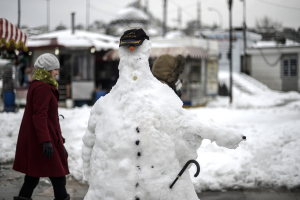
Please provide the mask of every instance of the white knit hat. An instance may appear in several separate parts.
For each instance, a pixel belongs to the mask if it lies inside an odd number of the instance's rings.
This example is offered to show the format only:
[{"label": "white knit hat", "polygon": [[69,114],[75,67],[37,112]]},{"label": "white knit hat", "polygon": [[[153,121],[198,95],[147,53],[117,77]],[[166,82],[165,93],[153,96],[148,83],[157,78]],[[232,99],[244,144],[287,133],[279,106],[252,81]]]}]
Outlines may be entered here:
[{"label": "white knit hat", "polygon": [[59,69],[60,67],[60,65],[58,60],[55,55],[48,53],[47,53],[40,55],[36,60],[34,66],[37,69],[45,69],[46,71],[50,71],[55,69]]}]

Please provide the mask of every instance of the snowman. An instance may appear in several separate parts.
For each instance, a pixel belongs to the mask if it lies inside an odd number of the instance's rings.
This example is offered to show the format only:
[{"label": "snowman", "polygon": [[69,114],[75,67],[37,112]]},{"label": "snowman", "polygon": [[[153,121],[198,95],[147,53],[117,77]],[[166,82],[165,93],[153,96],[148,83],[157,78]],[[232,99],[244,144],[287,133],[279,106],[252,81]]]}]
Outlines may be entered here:
[{"label": "snowman", "polygon": [[188,171],[184,172],[172,188],[170,186],[179,172],[189,160],[197,158],[197,150],[200,146],[203,139],[215,141],[217,145],[229,148],[237,148],[243,136],[228,129],[221,128],[213,124],[200,121],[197,116],[184,108],[181,100],[169,86],[158,81],[151,73],[148,61],[151,50],[151,42],[143,29],[133,29],[125,32],[120,40],[119,54],[120,58],[119,67],[119,79],[110,92],[105,96],[100,98],[92,108],[86,132],[83,138],[82,158],[85,178],[89,181],[89,188],[84,200],[194,200],[198,199]]}]

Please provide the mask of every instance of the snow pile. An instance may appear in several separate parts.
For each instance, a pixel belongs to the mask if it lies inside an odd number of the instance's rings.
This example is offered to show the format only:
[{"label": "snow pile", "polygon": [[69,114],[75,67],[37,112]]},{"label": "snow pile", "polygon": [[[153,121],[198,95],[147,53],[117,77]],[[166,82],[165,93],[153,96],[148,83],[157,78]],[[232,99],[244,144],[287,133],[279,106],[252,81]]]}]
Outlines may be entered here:
[{"label": "snow pile", "polygon": [[[280,107],[269,109],[237,110],[225,108],[215,108],[193,109],[192,111],[198,114],[199,119],[210,118],[219,123],[227,127],[232,127],[243,132],[247,137],[247,141],[240,144],[240,147],[236,150],[231,150],[217,147],[215,143],[211,143],[207,140],[204,140],[201,146],[198,150],[198,157],[197,159],[201,166],[202,170],[199,177],[192,179],[198,192],[205,190],[220,190],[244,188],[271,187],[281,187],[294,188],[300,186],[300,165],[299,167],[300,160],[299,156],[300,148],[300,121],[299,117],[300,107],[299,101],[285,107]],[[191,177],[196,170],[190,170]]]},{"label": "snow pile", "polygon": [[[145,58],[150,53],[147,49],[144,57],[135,56],[132,61],[124,59],[120,61],[120,79],[109,95],[99,99],[93,108],[85,106],[81,108],[67,109],[59,108],[59,114],[63,114],[66,119],[60,119],[62,133],[66,140],[65,146],[69,153],[68,161],[71,175],[78,180],[83,181],[83,162],[81,155],[83,136],[87,145],[83,151],[85,162],[86,175],[90,174],[91,193],[98,194],[100,190],[105,192],[98,195],[109,197],[115,195],[106,188],[123,188],[117,192],[124,195],[124,190],[137,192],[132,192],[133,197],[144,197],[143,191],[147,189],[154,191],[162,200],[170,197],[168,185],[172,183],[187,160],[196,158],[201,167],[200,175],[194,179],[195,169],[193,164],[190,170],[190,177],[187,170],[177,182],[172,190],[174,198],[189,199],[180,196],[186,194],[193,198],[191,179],[197,192],[208,190],[223,190],[240,188],[279,187],[295,188],[300,186],[300,160],[299,156],[300,148],[300,100],[296,101],[299,95],[295,93],[281,93],[271,90],[264,85],[250,77],[242,75],[234,75],[235,81],[239,83],[233,94],[234,106],[228,106],[228,97],[220,98],[208,107],[185,110],[181,109],[182,104],[168,87],[154,81],[147,67],[143,68],[146,63]],[[13,161],[20,124],[25,110],[21,108],[18,113],[0,113],[0,163]],[[217,146],[217,144],[228,147],[235,148],[239,141],[228,140],[230,130],[247,135],[247,141],[240,143],[238,148],[234,150]],[[200,136],[211,140],[204,139],[200,148],[201,140]],[[289,103],[282,103],[288,100],[296,100]],[[93,164],[87,166],[90,158]],[[128,54],[120,52],[126,58]],[[90,148],[94,142],[94,151]],[[129,102],[135,102],[132,106]],[[133,66],[129,68],[124,66]]]},{"label": "snow pile", "polygon": [[68,109],[60,108],[58,113],[64,115],[65,119],[60,118],[60,122],[62,134],[66,141],[65,146],[69,154],[68,161],[70,174],[77,180],[84,181],[83,172],[82,166],[83,164],[81,157],[81,151],[83,143],[82,142],[82,138],[86,129],[90,112],[90,107],[84,106],[81,108]]},{"label": "snow pile", "polygon": [[193,186],[188,172],[184,173],[171,191],[169,187],[187,161],[197,158],[197,150],[204,138],[214,141],[220,146],[231,148],[237,148],[242,139],[242,135],[237,133],[232,129],[219,127],[213,122],[200,121],[197,116],[182,107],[183,103],[169,86],[158,81],[151,73],[148,61],[151,49],[151,42],[146,40],[132,52],[125,46],[120,47],[119,52],[121,59],[119,65],[120,75],[117,82],[109,94],[99,99],[92,108],[87,130],[83,139],[84,145],[82,151],[82,157],[84,161],[84,171],[90,185],[85,200],[96,199],[145,199],[194,200],[198,199]]},{"label": "snow pile", "polygon": [[[270,89],[265,85],[253,78],[245,74],[239,73],[232,73],[233,81],[233,100],[232,107],[241,108],[261,108],[279,106],[285,105],[286,103],[297,100],[300,100],[300,93],[292,91],[290,92],[283,92],[275,91]],[[227,97],[219,97],[214,101],[208,103],[208,107],[229,106]],[[219,80],[219,84],[222,86],[224,84],[229,88],[229,72],[219,72],[218,76]]]},{"label": "snow pile", "polygon": [[170,39],[183,38],[187,37],[185,33],[184,32],[179,30],[174,30],[176,31],[170,31],[166,33],[165,38]]},{"label": "snow pile", "polygon": [[[300,186],[299,160],[300,144],[300,121],[299,117],[300,111],[300,101],[296,101],[280,107],[237,109],[233,107],[211,107],[192,109],[188,110],[198,115],[199,121],[210,119],[224,127],[234,129],[241,132],[247,136],[247,141],[241,143],[236,150],[221,148],[205,139],[198,150],[198,156],[197,160],[201,167],[201,171],[198,177],[194,178],[195,169],[193,164],[190,170],[190,176],[195,188],[198,192],[206,190],[223,190],[237,188],[255,188],[263,186],[268,187],[273,187],[280,186],[294,188]],[[60,120],[61,127],[63,136],[67,139],[65,145],[69,153],[68,159],[71,176],[81,181],[84,180],[83,175],[81,154],[82,144],[82,137],[84,136],[90,114],[91,107],[83,106],[85,107],[70,109],[59,108],[59,114],[63,114],[65,118]],[[0,163],[13,161],[19,128],[24,113],[24,109],[20,109],[18,113],[0,113]],[[181,182],[180,178],[175,185]],[[228,104],[228,97],[225,102]]]},{"label": "snow pile", "polygon": [[21,122],[24,112],[23,108],[22,110],[21,110],[17,113],[0,113],[0,139],[1,137],[0,144],[0,153],[1,151],[0,158],[0,163],[4,163],[13,161],[14,159],[18,135]]}]

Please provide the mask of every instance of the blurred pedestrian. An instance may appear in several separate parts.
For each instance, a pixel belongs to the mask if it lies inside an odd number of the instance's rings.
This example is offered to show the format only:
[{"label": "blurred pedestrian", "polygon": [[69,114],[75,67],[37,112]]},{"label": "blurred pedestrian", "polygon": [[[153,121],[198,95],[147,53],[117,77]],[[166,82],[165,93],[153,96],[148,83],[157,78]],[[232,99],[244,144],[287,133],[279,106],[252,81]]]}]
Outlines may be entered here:
[{"label": "blurred pedestrian", "polygon": [[18,62],[17,67],[17,71],[19,83],[19,86],[23,86],[25,79],[25,73],[26,65],[26,61],[24,57],[22,57]]},{"label": "blurred pedestrian", "polygon": [[33,80],[28,90],[27,101],[19,133],[13,169],[25,174],[24,182],[18,197],[14,197],[14,200],[30,200],[33,192],[39,181],[40,177],[49,177],[53,186],[54,192],[55,200],[67,200],[71,198],[66,191],[66,176],[69,172],[67,160],[67,152],[63,144],[64,140],[62,136],[58,118],[58,98],[59,100],[58,84],[54,77],[59,73],[60,65],[58,59],[52,54],[46,53],[38,57],[34,65],[36,70],[33,76]]},{"label": "blurred pedestrian", "polygon": [[153,65],[152,70],[153,75],[160,81],[167,84],[179,97],[180,98],[182,94],[182,82],[179,78],[180,75],[183,71],[185,67],[186,61],[186,60],[183,56],[179,55],[175,57],[171,55],[167,54],[163,54],[156,59]]}]

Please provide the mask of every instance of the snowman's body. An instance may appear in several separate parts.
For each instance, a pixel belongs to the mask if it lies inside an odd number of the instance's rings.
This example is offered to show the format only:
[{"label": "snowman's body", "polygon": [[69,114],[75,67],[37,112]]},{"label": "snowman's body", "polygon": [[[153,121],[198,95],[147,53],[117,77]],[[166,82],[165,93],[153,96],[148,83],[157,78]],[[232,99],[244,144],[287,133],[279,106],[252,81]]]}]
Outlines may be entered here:
[{"label": "snowman's body", "polygon": [[148,59],[151,49],[151,41],[145,40],[143,44],[139,46],[132,52],[126,47],[119,48],[120,60],[119,68],[120,77],[110,93],[98,100],[92,109],[87,131],[83,139],[84,143],[82,153],[85,177],[89,180],[89,189],[84,200],[138,200],[198,200],[197,196],[187,170],[171,189],[169,187],[181,169],[188,160],[197,158],[196,150],[201,144],[203,138],[219,141],[219,145],[234,148],[242,140],[240,134],[231,134],[227,140],[220,139],[224,134],[219,136],[209,136],[209,129],[214,127],[204,127],[196,116],[182,108],[182,102],[177,96],[172,89],[158,81],[152,74],[149,67]]}]

